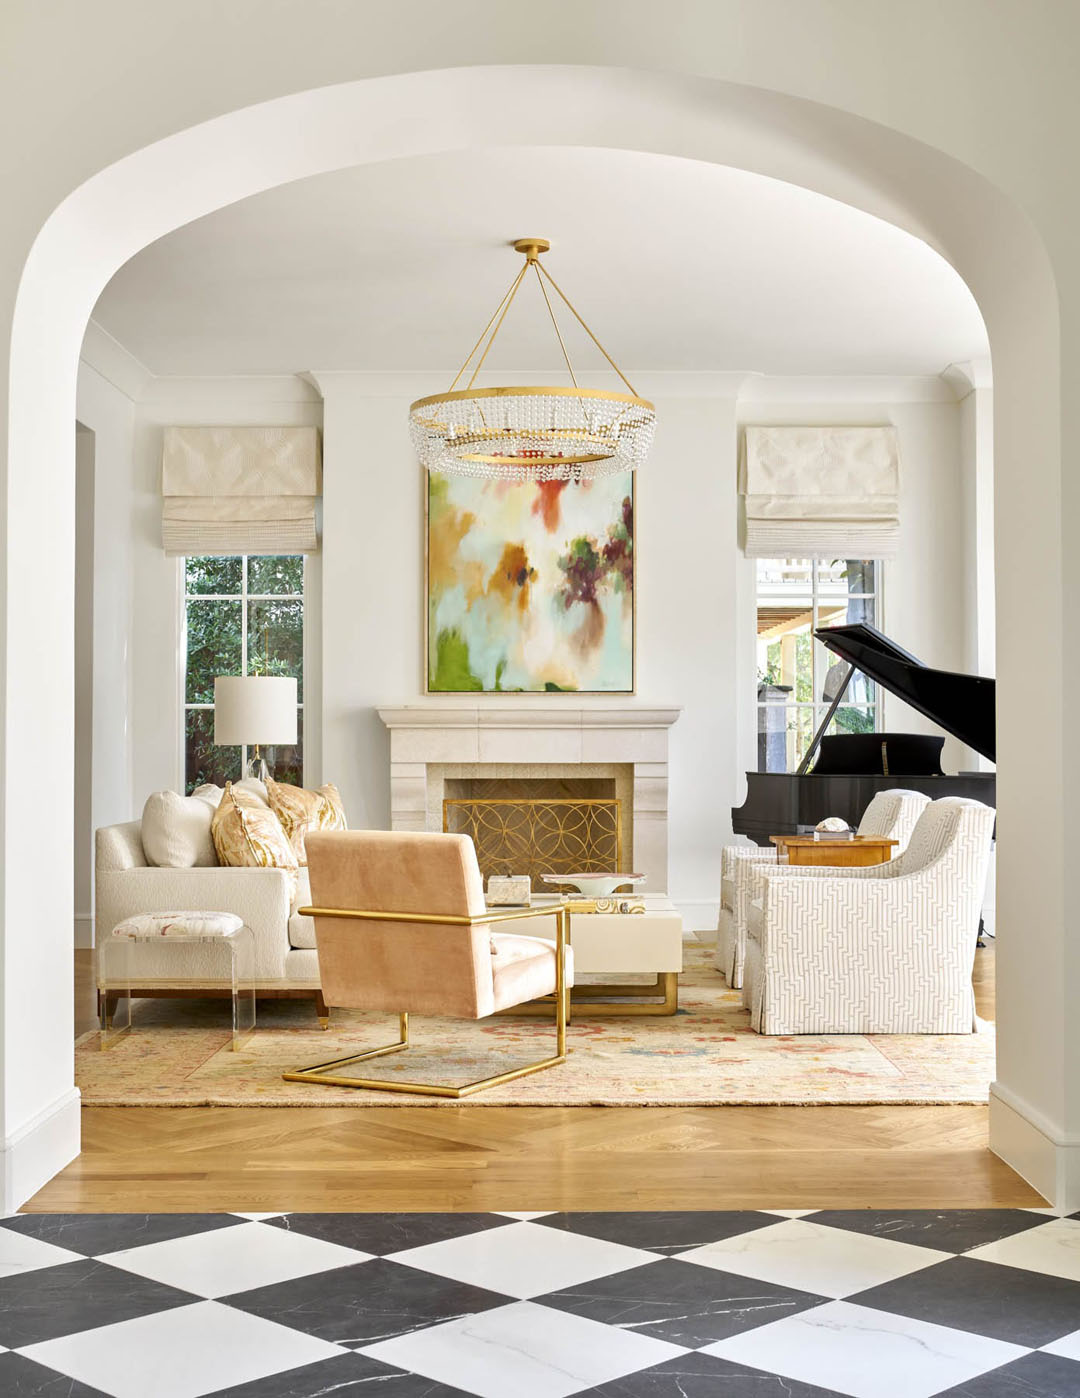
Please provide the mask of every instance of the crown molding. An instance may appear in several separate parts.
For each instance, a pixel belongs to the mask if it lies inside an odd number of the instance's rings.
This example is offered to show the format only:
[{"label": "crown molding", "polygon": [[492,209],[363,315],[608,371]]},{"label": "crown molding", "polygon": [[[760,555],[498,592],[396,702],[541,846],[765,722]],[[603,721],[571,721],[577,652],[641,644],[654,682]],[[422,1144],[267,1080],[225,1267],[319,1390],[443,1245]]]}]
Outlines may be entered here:
[{"label": "crown molding", "polygon": [[138,401],[153,378],[151,371],[96,321],[91,318],[88,323],[80,351],[80,361],[96,372],[132,401]]},{"label": "crown molding", "polygon": [[940,375],[881,375],[775,376],[756,374],[746,376],[743,389],[739,396],[739,404],[835,404],[842,405],[955,402],[955,393]]},{"label": "crown molding", "polygon": [[992,388],[992,375],[990,356],[981,356],[974,359],[951,364],[941,371],[940,377],[947,385],[957,401],[961,401],[973,391]]},{"label": "crown molding", "polygon": [[[412,400],[446,391],[453,378],[453,371],[356,371],[328,370],[307,370],[300,376],[319,391],[324,398],[342,391],[352,396]],[[691,398],[737,399],[747,375],[744,371],[634,371],[627,374],[640,396],[652,399]],[[546,370],[498,370],[484,376],[486,384],[494,378],[502,385],[523,386],[561,380],[558,371]],[[625,385],[614,372],[577,372],[578,381],[581,387],[625,391]]]},{"label": "crown molding", "polygon": [[302,375],[240,376],[173,376],[153,377],[142,394],[139,402],[144,406],[168,407],[182,405],[188,410],[193,404],[208,411],[269,407],[275,405],[321,405],[321,395],[316,387]]}]

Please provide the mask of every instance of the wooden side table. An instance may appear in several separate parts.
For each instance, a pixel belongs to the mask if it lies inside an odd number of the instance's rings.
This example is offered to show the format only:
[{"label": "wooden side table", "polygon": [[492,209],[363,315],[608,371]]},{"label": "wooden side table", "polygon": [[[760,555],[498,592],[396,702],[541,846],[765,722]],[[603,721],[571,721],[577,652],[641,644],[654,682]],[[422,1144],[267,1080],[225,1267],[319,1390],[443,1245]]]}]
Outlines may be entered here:
[{"label": "wooden side table", "polygon": [[850,840],[816,840],[811,836],[796,836],[776,835],[770,837],[771,843],[776,846],[778,862],[793,865],[837,866],[845,867],[877,865],[891,860],[893,847],[900,843],[894,839],[872,836],[856,836]]}]

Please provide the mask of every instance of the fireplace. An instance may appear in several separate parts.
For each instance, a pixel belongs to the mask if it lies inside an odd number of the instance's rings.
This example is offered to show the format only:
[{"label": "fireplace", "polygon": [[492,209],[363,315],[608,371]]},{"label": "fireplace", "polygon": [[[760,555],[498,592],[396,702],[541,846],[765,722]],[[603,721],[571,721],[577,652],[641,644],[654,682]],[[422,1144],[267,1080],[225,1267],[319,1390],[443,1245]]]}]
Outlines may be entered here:
[{"label": "fireplace", "polygon": [[[447,822],[448,803],[493,801],[561,803],[558,811],[551,807],[536,819],[566,814],[588,802],[602,802],[608,823],[608,851],[614,850],[623,870],[645,873],[650,893],[667,892],[667,777],[668,729],[678,719],[679,708],[653,708],[631,702],[586,707],[572,703],[544,709],[500,703],[454,705],[437,701],[378,710],[390,733],[391,821],[393,829],[434,830],[461,827]],[[530,866],[512,869],[538,877],[543,856],[550,856],[554,847],[545,836],[534,843]],[[500,855],[481,854],[483,872],[507,873],[505,848]],[[617,819],[617,842],[611,833],[611,820]],[[464,808],[450,805],[456,820]],[[561,857],[570,857],[564,840]]]}]

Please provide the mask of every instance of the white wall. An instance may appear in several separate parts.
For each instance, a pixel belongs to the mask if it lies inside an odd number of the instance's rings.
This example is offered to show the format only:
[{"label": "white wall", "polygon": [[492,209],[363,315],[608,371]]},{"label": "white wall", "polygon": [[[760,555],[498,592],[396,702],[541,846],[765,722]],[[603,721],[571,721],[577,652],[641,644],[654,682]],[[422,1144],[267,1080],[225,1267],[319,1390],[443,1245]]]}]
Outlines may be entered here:
[{"label": "white wall", "polygon": [[[75,521],[93,561],[92,595],[77,598],[80,615],[91,617],[92,675],[83,716],[89,715],[92,738],[89,806],[79,812],[77,867],[84,870],[76,889],[76,943],[82,946],[92,945],[93,892],[90,866],[93,832],[98,826],[128,819],[132,811],[134,746],[132,681],[135,654],[132,624],[132,479],[134,404],[130,393],[139,392],[143,378],[126,379],[127,392],[104,375],[115,361],[101,354],[96,369],[84,360],[80,362],[77,393],[77,417],[87,436],[91,483],[90,518]],[[84,742],[86,730],[82,728],[76,739]]]},{"label": "white wall", "polygon": [[[744,771],[756,763],[754,574],[737,546],[736,447],[739,422],[895,422],[904,459],[903,551],[885,573],[885,629],[929,664],[962,667],[967,649],[962,508],[961,410],[949,388],[938,379],[874,381],[763,380],[738,374],[639,374],[642,390],[657,402],[659,425],[653,454],[638,478],[637,698],[644,703],[678,703],[685,710],[670,734],[670,891],[694,929],[714,928],[719,894],[719,850],[732,839],[730,809],[745,798]],[[134,693],[132,763],[136,809],[150,790],[179,785],[181,707],[176,660],[180,639],[180,571],[161,551],[159,475],[162,426],[168,423],[323,422],[323,548],[313,567],[308,622],[307,780],[336,780],[355,826],[389,824],[389,744],[377,707],[416,700],[423,694],[423,491],[406,430],[407,404],[433,387],[430,377],[319,371],[309,377],[323,395],[301,380],[156,380],[147,385],[136,411],[132,540]],[[890,725],[915,731],[939,731],[896,701],[888,711]],[[954,750],[950,770],[965,764]],[[559,698],[530,700],[557,707]]]}]

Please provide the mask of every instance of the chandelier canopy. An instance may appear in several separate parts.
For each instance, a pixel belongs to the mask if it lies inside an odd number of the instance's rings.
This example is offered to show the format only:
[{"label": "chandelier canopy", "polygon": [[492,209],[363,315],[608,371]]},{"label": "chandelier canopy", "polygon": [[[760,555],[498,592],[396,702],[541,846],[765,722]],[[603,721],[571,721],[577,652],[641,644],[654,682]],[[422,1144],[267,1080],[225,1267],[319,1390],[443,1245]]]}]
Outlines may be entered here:
[{"label": "chandelier canopy", "polygon": [[[512,244],[527,259],[470,352],[447,392],[419,399],[409,407],[410,433],[421,464],[429,471],[510,481],[585,480],[634,469],[649,455],[655,424],[655,406],[640,397],[539,259],[551,244],[543,238],[524,238]],[[571,385],[475,388],[476,379],[530,266],[535,274],[571,380]],[[546,286],[550,285],[621,379],[628,392],[589,389],[579,386]],[[457,387],[475,361],[465,388]]]}]

